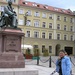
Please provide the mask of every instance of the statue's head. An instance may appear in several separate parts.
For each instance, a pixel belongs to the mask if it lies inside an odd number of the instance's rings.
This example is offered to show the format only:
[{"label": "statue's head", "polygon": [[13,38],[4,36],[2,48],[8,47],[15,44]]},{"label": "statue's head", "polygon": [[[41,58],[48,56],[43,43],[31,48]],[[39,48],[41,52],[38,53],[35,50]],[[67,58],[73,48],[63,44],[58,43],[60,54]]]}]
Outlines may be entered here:
[{"label": "statue's head", "polygon": [[12,1],[10,0],[8,2],[9,5],[12,5]]}]

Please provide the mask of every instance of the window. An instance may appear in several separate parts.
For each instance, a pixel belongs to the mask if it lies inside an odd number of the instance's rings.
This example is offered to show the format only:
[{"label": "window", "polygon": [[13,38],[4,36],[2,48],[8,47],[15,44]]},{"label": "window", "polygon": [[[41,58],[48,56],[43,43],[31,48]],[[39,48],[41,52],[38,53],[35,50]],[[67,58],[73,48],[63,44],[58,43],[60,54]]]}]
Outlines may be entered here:
[{"label": "window", "polygon": [[52,46],[49,46],[49,53],[52,53]]},{"label": "window", "polygon": [[20,19],[19,20],[19,25],[24,25],[24,20]]},{"label": "window", "polygon": [[37,6],[37,4],[33,4],[33,6]]},{"label": "window", "polygon": [[19,9],[19,14],[24,14],[24,10],[23,9]]},{"label": "window", "polygon": [[52,33],[49,33],[49,39],[52,39]]},{"label": "window", "polygon": [[42,54],[44,52],[45,46],[46,45],[42,45]]},{"label": "window", "polygon": [[60,20],[60,16],[57,16],[57,20]]},{"label": "window", "polygon": [[[10,1],[15,2],[17,0],[12,0]],[[8,2],[10,0],[5,0]]]},{"label": "window", "polygon": [[71,26],[70,29],[70,31],[73,31],[73,26]]},{"label": "window", "polygon": [[67,28],[65,24],[64,26],[64,30],[67,30]]},{"label": "window", "polygon": [[73,41],[73,35],[71,35],[70,38],[71,41]]},{"label": "window", "polygon": [[32,15],[31,14],[31,10],[28,10],[27,13],[28,16]]},{"label": "window", "polygon": [[34,38],[39,38],[39,32],[35,31],[34,32]]},{"label": "window", "polygon": [[73,23],[73,18],[70,18],[70,23]]},{"label": "window", "polygon": [[53,29],[52,28],[52,23],[49,23],[49,28]]},{"label": "window", "polygon": [[67,35],[64,35],[64,40],[67,40]]},{"label": "window", "polygon": [[42,17],[45,18],[46,18],[46,13],[42,13]]},{"label": "window", "polygon": [[39,27],[39,21],[37,20],[34,21],[34,26],[37,27]]},{"label": "window", "polygon": [[34,49],[39,47],[38,46],[38,45],[34,45]]},{"label": "window", "polygon": [[26,37],[30,37],[30,31],[27,31],[26,33]]},{"label": "window", "polygon": [[49,17],[49,19],[53,19],[53,14],[50,14]]},{"label": "window", "polygon": [[60,30],[60,24],[57,24],[57,29]]},{"label": "window", "polygon": [[60,40],[60,34],[57,34],[57,40]]},{"label": "window", "polygon": [[29,3],[26,2],[22,2],[22,3],[27,5]]},{"label": "window", "polygon": [[35,12],[34,16],[39,17],[40,15],[40,13],[39,12]]},{"label": "window", "polygon": [[45,32],[42,33],[42,38],[45,38]]},{"label": "window", "polygon": [[68,21],[67,20],[66,16],[65,18],[64,16],[64,22]]},{"label": "window", "polygon": [[58,8],[54,8],[55,11],[58,11]]},{"label": "window", "polygon": [[42,27],[45,28],[46,24],[46,22],[43,22]]},{"label": "window", "polygon": [[27,21],[26,25],[29,26],[31,25],[31,20],[27,20]]},{"label": "window", "polygon": [[4,11],[4,6],[0,6],[0,11]]}]

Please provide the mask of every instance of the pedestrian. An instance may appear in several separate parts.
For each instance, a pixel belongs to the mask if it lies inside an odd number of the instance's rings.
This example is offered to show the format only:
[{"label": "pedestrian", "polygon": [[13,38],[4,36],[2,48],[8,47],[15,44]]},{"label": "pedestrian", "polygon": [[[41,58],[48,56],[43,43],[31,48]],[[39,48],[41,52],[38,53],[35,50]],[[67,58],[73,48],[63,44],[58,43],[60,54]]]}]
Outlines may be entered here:
[{"label": "pedestrian", "polygon": [[70,74],[71,70],[71,62],[69,57],[67,56],[65,56],[65,51],[64,50],[60,50],[59,55],[59,57],[56,62],[56,72],[60,73],[58,74],[61,75],[71,75],[71,72]]}]

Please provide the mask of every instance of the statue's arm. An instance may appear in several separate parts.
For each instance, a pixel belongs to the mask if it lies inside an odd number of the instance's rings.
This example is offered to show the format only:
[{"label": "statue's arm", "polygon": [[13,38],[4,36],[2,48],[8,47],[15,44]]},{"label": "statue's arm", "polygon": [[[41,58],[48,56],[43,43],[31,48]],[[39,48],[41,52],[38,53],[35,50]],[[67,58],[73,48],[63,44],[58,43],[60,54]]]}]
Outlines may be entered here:
[{"label": "statue's arm", "polygon": [[7,7],[4,7],[5,14],[6,13],[10,15],[13,15],[14,13],[10,11]]}]

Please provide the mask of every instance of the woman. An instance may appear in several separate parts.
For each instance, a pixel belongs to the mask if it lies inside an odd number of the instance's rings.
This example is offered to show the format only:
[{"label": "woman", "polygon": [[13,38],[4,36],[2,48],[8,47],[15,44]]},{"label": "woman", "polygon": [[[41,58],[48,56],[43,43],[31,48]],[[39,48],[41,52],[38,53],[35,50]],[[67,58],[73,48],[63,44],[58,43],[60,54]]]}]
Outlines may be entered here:
[{"label": "woman", "polygon": [[59,55],[59,57],[56,62],[56,72],[60,73],[58,74],[61,75],[72,75],[70,74],[71,70],[71,62],[69,57],[67,56],[65,56],[65,51],[64,50],[60,50]]}]

